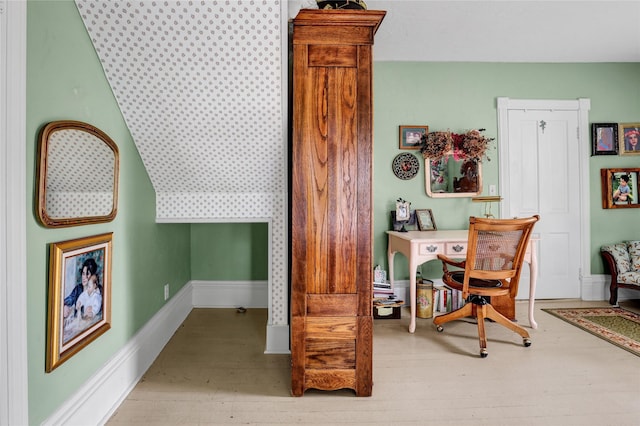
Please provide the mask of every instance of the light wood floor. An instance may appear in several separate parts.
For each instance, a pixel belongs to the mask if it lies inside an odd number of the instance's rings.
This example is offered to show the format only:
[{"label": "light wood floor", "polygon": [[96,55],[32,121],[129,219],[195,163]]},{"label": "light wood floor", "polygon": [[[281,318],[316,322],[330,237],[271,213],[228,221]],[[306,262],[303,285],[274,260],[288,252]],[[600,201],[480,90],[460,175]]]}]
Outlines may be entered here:
[{"label": "light wood floor", "polygon": [[[407,332],[408,314],[405,309],[402,320],[374,320],[373,397],[356,398],[351,390],[331,392],[307,391],[303,397],[290,397],[290,360],[288,355],[263,355],[267,310],[251,309],[243,314],[231,309],[194,309],[138,384],[109,420],[108,425],[152,424],[159,425],[258,424],[262,425],[301,424],[332,425],[342,424],[488,425],[640,425],[640,358],[540,310],[544,307],[609,306],[606,302],[550,301],[537,303],[536,319],[540,328],[530,331],[533,343],[529,348],[523,347],[519,336],[493,323],[487,324],[489,357],[480,359],[475,325],[464,321],[447,324],[443,333],[436,332],[431,319],[419,319],[415,335]],[[517,302],[518,320],[528,327],[525,303]]]}]

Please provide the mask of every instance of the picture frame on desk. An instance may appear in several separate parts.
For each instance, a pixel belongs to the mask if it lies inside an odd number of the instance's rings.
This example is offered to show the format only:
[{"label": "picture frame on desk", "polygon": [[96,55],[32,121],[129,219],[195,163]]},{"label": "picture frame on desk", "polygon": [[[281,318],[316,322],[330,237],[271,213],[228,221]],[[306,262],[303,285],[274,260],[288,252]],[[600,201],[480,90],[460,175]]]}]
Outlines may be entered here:
[{"label": "picture frame on desk", "polygon": [[416,211],[412,210],[410,211],[410,215],[408,220],[396,220],[396,211],[392,209],[391,214],[392,231],[399,231],[404,227],[405,231],[419,230],[418,228],[416,216]]},{"label": "picture frame on desk", "polygon": [[433,231],[437,230],[436,224],[434,219],[433,214],[431,209],[416,209],[415,211],[418,223],[418,227],[420,231]]}]

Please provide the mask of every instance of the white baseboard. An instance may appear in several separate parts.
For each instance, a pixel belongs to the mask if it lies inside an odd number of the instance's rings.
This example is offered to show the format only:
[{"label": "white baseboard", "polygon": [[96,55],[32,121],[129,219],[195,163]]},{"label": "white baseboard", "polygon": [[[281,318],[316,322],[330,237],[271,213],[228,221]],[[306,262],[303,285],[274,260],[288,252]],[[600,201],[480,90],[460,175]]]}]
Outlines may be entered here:
[{"label": "white baseboard", "polygon": [[190,283],[193,288],[193,307],[200,308],[233,308],[241,306],[247,308],[268,308],[268,281],[202,281],[192,280]]},{"label": "white baseboard", "polygon": [[[129,393],[135,386],[194,307],[208,307],[213,308],[242,306],[253,308],[267,308],[267,282],[214,282],[194,281],[188,283],[163,306],[118,352],[51,415],[42,425],[70,425],[105,424]],[[289,353],[289,325],[267,325],[267,339],[265,353],[275,354]]]},{"label": "white baseboard", "polygon": [[581,299],[587,301],[600,301],[609,299],[608,283],[610,282],[610,275],[592,275],[587,277],[582,277],[581,288]]},{"label": "white baseboard", "polygon": [[267,333],[265,353],[268,354],[290,354],[290,329],[289,325],[279,325],[267,324]]},{"label": "white baseboard", "polygon": [[[608,301],[610,298],[610,291],[609,287],[611,282],[611,276],[607,274],[603,274],[601,275],[593,275],[588,278],[590,279],[583,279],[582,288],[582,300],[603,300]],[[617,302],[638,298],[638,291],[631,289],[619,288]]]},{"label": "white baseboard", "polygon": [[167,304],[154,315],[141,330],[100,369],[42,424],[47,425],[73,425],[104,424],[130,392],[153,362],[177,329],[192,309],[192,293],[191,286],[185,285]]}]

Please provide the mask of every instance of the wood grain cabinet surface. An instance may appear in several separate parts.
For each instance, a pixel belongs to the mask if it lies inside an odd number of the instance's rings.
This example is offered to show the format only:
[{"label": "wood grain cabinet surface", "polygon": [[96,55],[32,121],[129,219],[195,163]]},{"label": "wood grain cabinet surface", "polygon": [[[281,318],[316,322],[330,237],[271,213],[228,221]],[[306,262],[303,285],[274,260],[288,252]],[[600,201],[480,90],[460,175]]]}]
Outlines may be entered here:
[{"label": "wood grain cabinet surface", "polygon": [[334,390],[345,388],[353,389],[358,396],[370,396],[372,391],[372,135],[372,50],[374,35],[386,12],[369,10],[301,10],[293,21],[293,122],[291,236],[292,261],[291,266],[291,323],[292,395],[301,397],[307,389]]}]

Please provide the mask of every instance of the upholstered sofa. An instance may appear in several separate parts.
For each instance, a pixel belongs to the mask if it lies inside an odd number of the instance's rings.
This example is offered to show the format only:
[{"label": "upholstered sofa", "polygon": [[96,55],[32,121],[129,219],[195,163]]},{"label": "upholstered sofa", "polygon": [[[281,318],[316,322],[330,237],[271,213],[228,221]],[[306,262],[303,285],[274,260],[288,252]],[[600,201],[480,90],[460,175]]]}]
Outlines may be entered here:
[{"label": "upholstered sofa", "polygon": [[629,241],[606,245],[601,247],[601,254],[604,260],[605,268],[611,273],[610,296],[609,303],[613,305],[617,304],[618,292],[618,288],[626,288],[640,290],[640,241]]}]

